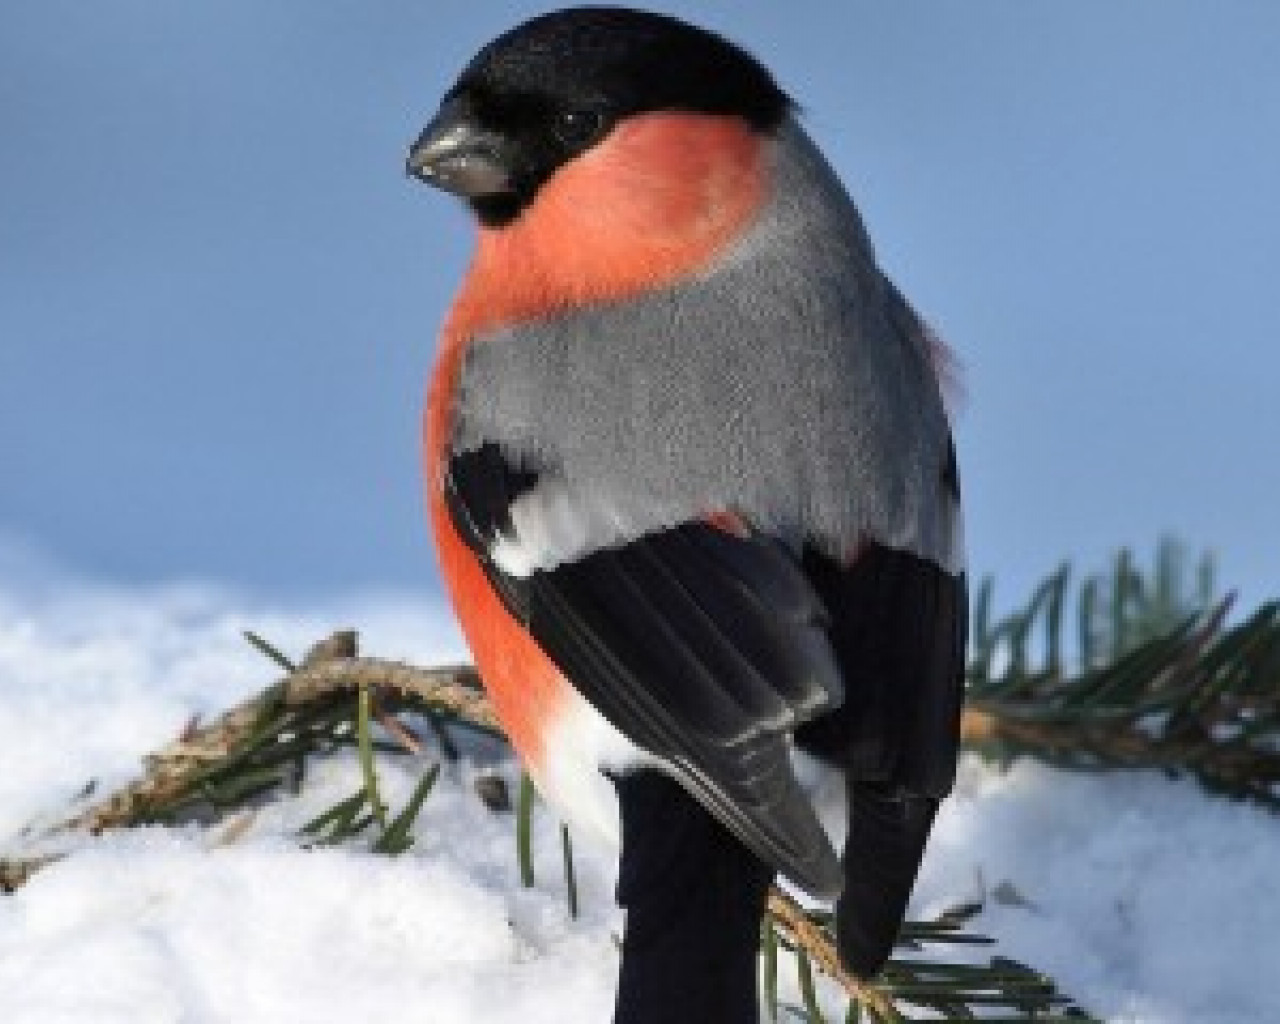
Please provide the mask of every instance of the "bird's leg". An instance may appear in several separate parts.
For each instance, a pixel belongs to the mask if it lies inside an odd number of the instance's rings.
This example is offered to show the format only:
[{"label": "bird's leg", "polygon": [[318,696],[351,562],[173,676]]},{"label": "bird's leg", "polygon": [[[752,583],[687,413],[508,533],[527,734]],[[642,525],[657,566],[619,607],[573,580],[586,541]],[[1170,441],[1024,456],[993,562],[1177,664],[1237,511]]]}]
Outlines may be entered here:
[{"label": "bird's leg", "polygon": [[619,796],[622,825],[622,847],[617,899],[627,914],[614,1024],[757,1024],[759,1011],[756,980],[759,928],[773,872],[718,823],[679,784],[654,771],[639,771],[614,780]]}]

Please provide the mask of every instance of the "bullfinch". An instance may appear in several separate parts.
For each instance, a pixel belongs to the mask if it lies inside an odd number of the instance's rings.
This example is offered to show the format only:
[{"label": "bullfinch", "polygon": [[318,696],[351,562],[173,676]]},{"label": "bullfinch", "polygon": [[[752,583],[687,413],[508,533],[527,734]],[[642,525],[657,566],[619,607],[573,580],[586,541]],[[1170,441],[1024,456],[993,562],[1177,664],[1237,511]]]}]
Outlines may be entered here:
[{"label": "bullfinch", "polygon": [[[425,408],[425,487],[443,577],[496,713],[543,795],[568,818],[621,841],[618,900],[627,911],[615,1016],[618,1024],[755,1021],[757,936],[768,885],[777,873],[817,900],[836,900],[836,938],[847,969],[867,978],[885,963],[900,925],[938,804],[954,782],[967,622],[958,471],[940,383],[941,346],[877,265],[857,209],[799,122],[795,105],[759,61],[721,37],[666,16],[615,7],[580,7],[539,16],[494,39],[465,68],[408,154],[409,174],[466,200],[479,226],[475,252],[443,329]],[[844,773],[848,829],[839,856],[795,771],[797,749]]]}]

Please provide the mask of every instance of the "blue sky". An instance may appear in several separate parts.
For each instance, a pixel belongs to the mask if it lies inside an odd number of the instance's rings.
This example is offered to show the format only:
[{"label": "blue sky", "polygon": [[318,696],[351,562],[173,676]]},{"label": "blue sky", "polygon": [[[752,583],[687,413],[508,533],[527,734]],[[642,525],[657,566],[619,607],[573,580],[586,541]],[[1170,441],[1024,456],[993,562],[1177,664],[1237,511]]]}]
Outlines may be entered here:
[{"label": "blue sky", "polygon": [[[451,200],[405,181],[402,154],[453,75],[479,44],[543,5],[275,0],[163,5],[152,0],[30,0],[0,6],[0,536],[86,575],[120,581],[211,579],[267,593],[332,592],[355,586],[435,587],[434,565],[422,518],[417,461],[419,403],[437,328],[471,246],[468,220]],[[1167,530],[1219,552],[1222,576],[1253,601],[1280,591],[1280,457],[1280,7],[1271,0],[1127,0],[850,3],[681,3],[677,13],[720,29],[758,53],[805,108],[809,125],[861,205],[884,265],[962,357],[968,394],[958,427],[974,569],[993,572],[1011,598],[1067,555],[1088,568],[1123,543],[1147,550]]]}]

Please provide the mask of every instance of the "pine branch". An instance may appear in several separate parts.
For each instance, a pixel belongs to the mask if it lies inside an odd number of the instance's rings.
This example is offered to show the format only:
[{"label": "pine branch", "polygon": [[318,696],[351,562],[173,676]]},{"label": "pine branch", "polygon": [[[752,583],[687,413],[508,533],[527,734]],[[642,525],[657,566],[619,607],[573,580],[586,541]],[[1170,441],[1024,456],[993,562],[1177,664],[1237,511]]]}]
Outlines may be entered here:
[{"label": "pine branch", "polygon": [[[342,630],[314,647],[300,666],[269,687],[205,725],[190,722],[170,745],[144,758],[144,775],[101,799],[81,802],[66,818],[34,835],[27,830],[17,838],[33,853],[0,860],[0,886],[11,890],[26,881],[35,871],[56,860],[76,835],[157,822],[211,817],[280,786],[293,786],[301,772],[304,756],[354,741],[356,712],[355,696],[363,686],[379,694],[381,712],[410,710],[442,716],[496,737],[503,736],[482,692],[474,668],[466,665],[421,668],[391,661],[355,657],[355,633]],[[248,641],[281,665],[293,664],[252,633]]]},{"label": "pine branch", "polygon": [[[956,945],[975,947],[993,944],[993,939],[965,930],[965,924],[983,908],[980,903],[967,904],[928,922],[905,922],[897,940],[897,952],[878,977],[867,981],[852,976],[840,965],[833,928],[835,920],[829,912],[802,909],[795,900],[774,886],[770,892],[762,940],[763,986],[771,1019],[778,1019],[779,1004],[776,980],[776,947],[779,942],[796,955],[807,1020],[821,1021],[810,964],[815,965],[848,996],[845,1020],[866,1020],[880,1024],[904,1024],[927,1020],[981,1021],[997,1019],[1008,1024],[1080,1024],[1095,1020],[1059,991],[1049,977],[1008,958],[992,958],[985,963],[951,962],[918,956],[939,946]],[[930,1014],[920,1017],[917,1010]]]},{"label": "pine branch", "polygon": [[[896,1022],[901,1019],[883,992],[847,972],[840,963],[837,948],[832,933],[811,916],[790,896],[778,887],[774,885],[769,891],[767,903],[768,926],[776,929],[784,935],[793,949],[802,951],[804,970],[810,959],[817,962],[823,972],[845,990],[852,999],[888,1020]],[[776,987],[773,996],[776,1002]],[[776,1004],[773,1013],[776,1019]]]},{"label": "pine branch", "polygon": [[979,592],[974,624],[975,654],[971,667],[963,733],[966,744],[999,754],[1028,753],[1074,770],[1155,769],[1194,775],[1209,789],[1280,808],[1280,602],[1265,604],[1240,625],[1226,626],[1232,599],[1213,596],[1211,562],[1201,558],[1193,591],[1186,584],[1185,557],[1167,541],[1159,549],[1154,568],[1143,575],[1126,552],[1119,555],[1110,575],[1087,578],[1074,595],[1077,641],[1069,658],[1063,617],[1071,600],[1070,575],[1065,565],[1039,587],[1027,606],[991,626],[989,580]]}]

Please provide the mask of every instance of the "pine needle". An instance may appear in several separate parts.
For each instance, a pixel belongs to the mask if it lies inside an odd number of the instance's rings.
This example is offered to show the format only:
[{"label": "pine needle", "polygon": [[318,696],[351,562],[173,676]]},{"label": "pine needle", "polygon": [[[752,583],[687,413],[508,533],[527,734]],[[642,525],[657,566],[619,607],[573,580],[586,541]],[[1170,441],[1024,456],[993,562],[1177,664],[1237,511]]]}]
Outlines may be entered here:
[{"label": "pine needle", "polygon": [[562,823],[560,827],[561,831],[561,840],[566,887],[568,911],[571,918],[576,920],[579,915],[579,907],[578,896],[570,833],[567,825]]},{"label": "pine needle", "polygon": [[414,843],[411,831],[425,801],[432,789],[440,773],[440,765],[437,761],[428,771],[418,783],[405,807],[390,823],[372,847],[373,852],[391,855],[398,855],[408,850]]},{"label": "pine needle", "polygon": [[242,634],[249,644],[274,662],[285,671],[291,673],[295,671],[298,666],[286,656],[277,648],[252,630],[244,630]]},{"label": "pine needle", "polygon": [[359,761],[366,791],[373,816],[381,828],[386,829],[386,807],[380,797],[374,760],[371,736],[370,717],[371,696],[368,686],[361,686],[358,693],[358,708],[357,731]]},{"label": "pine needle", "polygon": [[795,955],[799,983],[802,997],[808,1018],[811,1024],[827,1024],[818,1004],[813,975],[808,956],[802,951],[797,951]]},{"label": "pine needle", "polygon": [[533,888],[535,881],[532,847],[532,818],[535,795],[535,790],[532,780],[528,774],[524,773],[521,778],[518,794],[516,814],[516,833],[517,857],[522,885],[526,888]]},{"label": "pine needle", "polygon": [[766,914],[761,923],[762,983],[766,1006],[772,1023],[778,1020],[779,1003],[778,996],[778,939],[770,917]]}]

